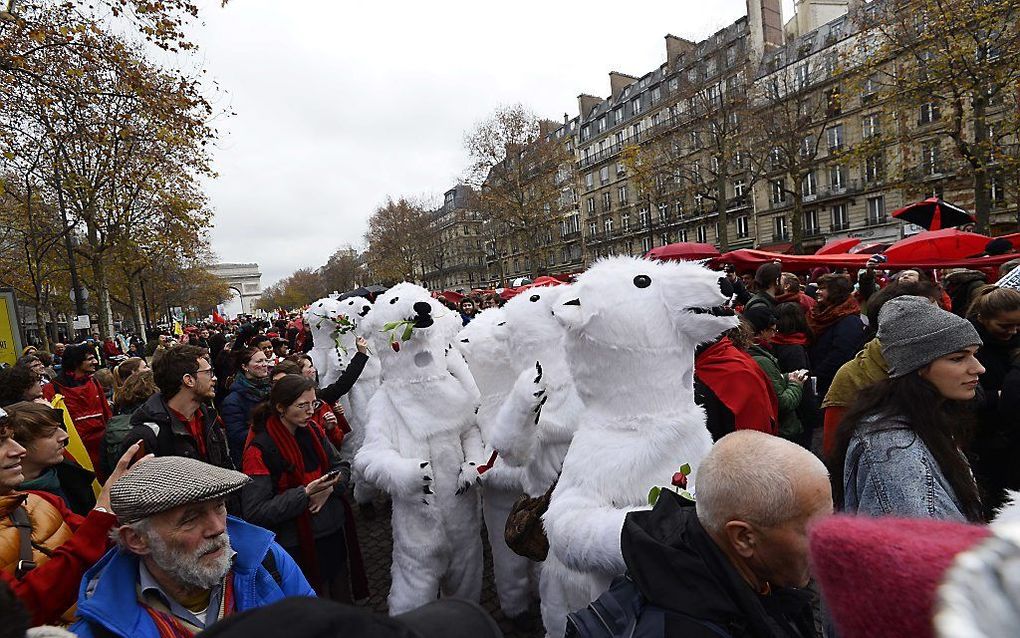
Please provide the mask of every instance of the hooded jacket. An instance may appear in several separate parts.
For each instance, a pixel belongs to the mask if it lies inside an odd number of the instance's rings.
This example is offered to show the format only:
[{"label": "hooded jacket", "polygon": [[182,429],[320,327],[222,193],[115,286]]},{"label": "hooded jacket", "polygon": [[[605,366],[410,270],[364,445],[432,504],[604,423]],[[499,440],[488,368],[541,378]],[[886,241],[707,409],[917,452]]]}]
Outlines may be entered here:
[{"label": "hooded jacket", "polygon": [[[102,636],[117,636],[125,638],[159,638],[159,633],[151,617],[138,602],[137,586],[139,577],[138,558],[119,549],[113,549],[85,574],[80,586],[78,602],[79,620],[70,630],[80,638],[90,638]],[[268,605],[291,596],[315,596],[314,592],[291,557],[274,541],[272,533],[229,516],[226,525],[231,547],[236,553],[232,568],[236,613]],[[266,557],[270,552],[278,574],[278,579],[266,568]]]},{"label": "hooded jacket", "polygon": [[627,515],[621,537],[622,551],[629,575],[648,602],[664,610],[663,638],[719,638],[718,632],[702,623],[706,622],[723,627],[734,638],[778,638],[785,637],[808,638],[817,636],[811,606],[811,594],[802,590],[774,588],[769,596],[757,595],[739,574],[698,521],[695,506],[669,490],[663,490],[653,510],[636,510]]},{"label": "hooded jacket", "polygon": [[749,349],[748,353],[767,375],[776,393],[779,404],[779,434],[785,438],[792,439],[803,431],[803,427],[797,412],[804,394],[802,385],[789,380],[788,376],[781,371],[777,358],[766,346],[755,344]]},{"label": "hooded jacket", "polygon": [[241,467],[243,450],[250,428],[251,414],[256,405],[267,398],[269,389],[268,384],[262,388],[254,386],[243,374],[238,374],[230,388],[229,394],[224,398],[220,407],[229,445],[232,462],[235,467]]},{"label": "hooded jacket", "polygon": [[180,456],[197,459],[220,467],[234,469],[228,447],[225,430],[214,408],[208,405],[202,405],[199,409],[204,419],[203,431],[205,436],[205,459],[200,453],[198,444],[185,423],[172,416],[161,392],[152,396],[131,415],[132,428],[121,444],[121,454],[137,441],[142,440],[145,445],[145,451],[156,456]]},{"label": "hooded jacket", "polygon": [[112,409],[106,398],[105,391],[94,376],[83,377],[75,377],[65,372],[43,387],[43,394],[47,401],[52,402],[57,394],[61,395],[67,410],[83,442],[94,467],[96,467],[101,456],[103,434],[107,423],[112,416]]}]

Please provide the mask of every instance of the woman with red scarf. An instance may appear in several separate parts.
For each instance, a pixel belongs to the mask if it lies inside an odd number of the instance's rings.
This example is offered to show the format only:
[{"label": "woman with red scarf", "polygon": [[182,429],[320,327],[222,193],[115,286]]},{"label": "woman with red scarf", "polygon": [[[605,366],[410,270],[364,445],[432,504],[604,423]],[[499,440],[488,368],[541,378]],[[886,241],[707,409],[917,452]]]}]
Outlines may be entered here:
[{"label": "woman with red scarf", "polygon": [[850,360],[863,348],[865,341],[865,328],[859,304],[853,296],[853,285],[847,277],[842,275],[829,274],[821,277],[818,283],[817,304],[807,316],[807,324],[814,336],[814,341],[809,351],[813,374],[817,379],[817,394],[824,397],[836,373],[843,364]]},{"label": "woman with red scarf", "polygon": [[267,402],[260,404],[253,412],[251,431],[243,453],[243,471],[254,479],[242,491],[242,503],[245,520],[276,532],[278,543],[295,558],[308,580],[320,596],[343,602],[352,602],[352,591],[345,539],[345,520],[347,516],[341,496],[350,480],[350,465],[340,459],[338,452],[322,430],[311,418],[319,407],[314,382],[301,376],[290,374],[274,382]]}]

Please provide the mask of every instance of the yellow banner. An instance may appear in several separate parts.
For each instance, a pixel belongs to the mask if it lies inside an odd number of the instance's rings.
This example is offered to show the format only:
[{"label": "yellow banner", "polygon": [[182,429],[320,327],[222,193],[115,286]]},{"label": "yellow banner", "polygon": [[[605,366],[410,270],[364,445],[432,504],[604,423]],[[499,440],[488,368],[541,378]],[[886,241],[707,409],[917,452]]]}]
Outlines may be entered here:
[{"label": "yellow banner", "polygon": [[20,333],[16,321],[16,316],[12,304],[14,295],[2,294],[0,298],[0,363],[14,365],[21,353]]}]

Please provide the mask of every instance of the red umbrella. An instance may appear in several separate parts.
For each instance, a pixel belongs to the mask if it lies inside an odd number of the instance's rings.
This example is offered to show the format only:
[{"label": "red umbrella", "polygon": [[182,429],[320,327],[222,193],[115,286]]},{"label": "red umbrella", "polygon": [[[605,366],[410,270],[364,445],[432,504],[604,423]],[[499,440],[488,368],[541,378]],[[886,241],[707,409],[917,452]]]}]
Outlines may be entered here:
[{"label": "red umbrella", "polygon": [[891,244],[891,242],[868,242],[866,243],[862,243],[850,249],[848,252],[852,254],[875,254],[884,252]]},{"label": "red umbrella", "polygon": [[850,249],[862,242],[857,238],[842,238],[830,241],[816,251],[815,255],[838,254],[843,254],[848,253]]},{"label": "red umbrella", "polygon": [[682,242],[670,244],[652,249],[646,253],[645,258],[649,259],[664,260],[679,260],[694,261],[719,257],[720,253],[715,246],[705,243]]},{"label": "red umbrella", "polygon": [[987,236],[966,232],[953,228],[923,232],[895,243],[885,251],[890,265],[922,261],[945,261],[964,258],[981,254],[990,240]]},{"label": "red umbrella", "polygon": [[963,209],[948,203],[937,197],[933,197],[900,209],[892,213],[892,216],[903,221],[909,222],[930,230],[937,230],[959,226],[976,222],[975,218],[969,213]]}]

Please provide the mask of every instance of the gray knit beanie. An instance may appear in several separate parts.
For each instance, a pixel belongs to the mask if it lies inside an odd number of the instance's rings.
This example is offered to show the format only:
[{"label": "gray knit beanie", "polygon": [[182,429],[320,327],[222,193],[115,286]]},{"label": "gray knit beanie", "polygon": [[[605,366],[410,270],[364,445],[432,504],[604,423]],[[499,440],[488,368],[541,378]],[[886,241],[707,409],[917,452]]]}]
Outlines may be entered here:
[{"label": "gray knit beanie", "polygon": [[882,353],[889,367],[889,378],[898,378],[923,367],[943,356],[974,346],[982,346],[982,341],[975,328],[969,321],[938,307],[926,298],[915,296],[903,296],[892,299],[883,305],[879,314],[879,326],[877,336],[881,345]]}]

